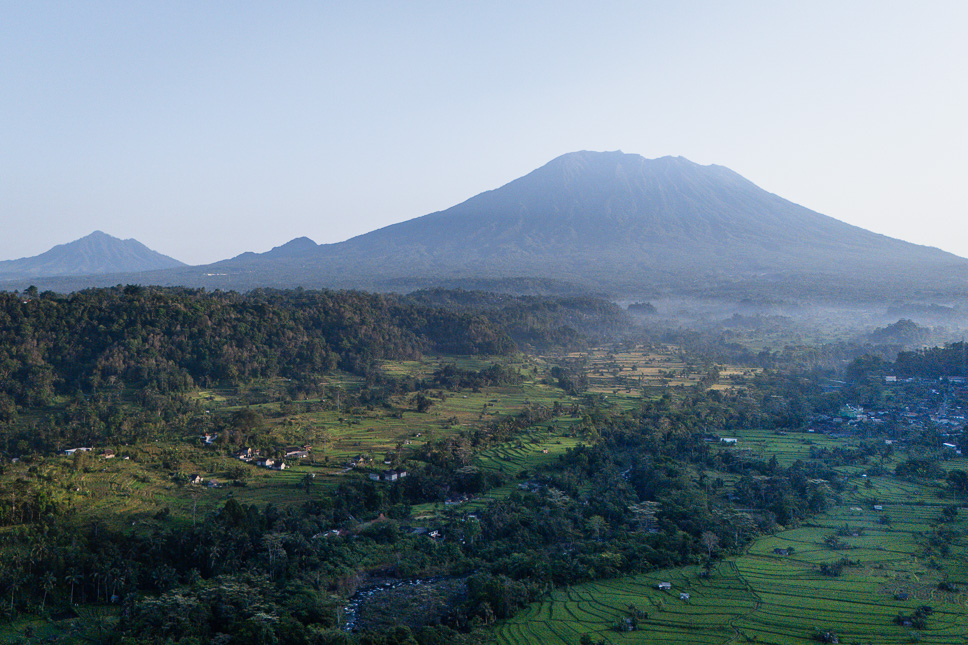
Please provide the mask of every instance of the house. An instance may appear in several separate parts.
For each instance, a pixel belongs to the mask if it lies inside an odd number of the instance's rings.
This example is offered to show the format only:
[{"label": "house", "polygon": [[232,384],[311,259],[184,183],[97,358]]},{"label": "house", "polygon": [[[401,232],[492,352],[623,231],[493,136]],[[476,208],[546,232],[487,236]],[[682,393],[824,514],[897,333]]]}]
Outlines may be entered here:
[{"label": "house", "polygon": [[273,468],[281,471],[286,469],[287,467],[285,463],[279,460]]},{"label": "house", "polygon": [[218,437],[217,433],[213,434],[207,434],[203,435],[204,443],[207,445],[212,445]]},{"label": "house", "polygon": [[200,475],[196,474],[192,474],[189,478],[189,482],[194,485],[200,485],[204,481],[203,479]]},{"label": "house", "polygon": [[407,476],[407,471],[403,470],[388,470],[386,471],[370,473],[369,478],[374,481],[394,482]]},{"label": "house", "polygon": [[682,592],[679,595],[680,600],[687,601],[690,599],[690,595],[691,594]]},{"label": "house", "polygon": [[238,459],[245,461],[249,461],[258,455],[258,451],[251,448],[244,448],[235,455]]},{"label": "house", "polygon": [[738,443],[738,439],[736,438],[723,437],[719,440],[725,444],[736,444]]},{"label": "house", "polygon": [[332,529],[325,532],[313,535],[313,539],[336,537],[344,536],[348,533],[344,530],[340,529]]},{"label": "house", "polygon": [[275,464],[274,460],[270,458],[264,458],[256,461],[256,465],[261,467],[270,468]]},{"label": "house", "polygon": [[874,505],[873,508],[874,511],[883,511],[884,509],[883,505]]},{"label": "house", "polygon": [[295,458],[300,459],[309,457],[309,451],[305,449],[301,449],[296,447],[286,448],[285,457],[288,458]]},{"label": "house", "polygon": [[671,590],[671,582],[660,582],[656,587],[660,590],[667,591]]},{"label": "house", "polygon": [[115,458],[116,454],[115,451],[109,449],[104,451],[101,455],[103,459],[110,459]]},{"label": "house", "polygon": [[63,452],[67,456],[73,456],[77,452],[88,452],[93,451],[93,447],[77,447],[79,448],[68,449]]},{"label": "house", "polygon": [[206,485],[210,488],[217,488],[221,485],[220,484],[217,480],[211,479]]},{"label": "house", "polygon": [[791,555],[791,550],[788,548],[776,548],[772,551],[776,555],[783,556],[787,556]]}]

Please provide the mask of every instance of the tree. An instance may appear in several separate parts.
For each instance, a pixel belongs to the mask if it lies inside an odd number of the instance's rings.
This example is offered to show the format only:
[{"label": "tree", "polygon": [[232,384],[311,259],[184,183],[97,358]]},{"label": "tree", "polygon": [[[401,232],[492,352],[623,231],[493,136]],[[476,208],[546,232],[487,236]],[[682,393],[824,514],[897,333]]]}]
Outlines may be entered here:
[{"label": "tree", "polygon": [[418,393],[415,399],[415,408],[418,413],[424,413],[431,407],[432,403],[431,399],[421,392],[422,393]]},{"label": "tree", "polygon": [[68,572],[64,579],[71,587],[71,591],[70,602],[73,607],[74,604],[74,591],[75,585],[80,584],[83,579],[80,573],[76,568],[71,568]]},{"label": "tree", "polygon": [[711,561],[711,554],[719,544],[719,537],[714,533],[710,531],[704,531],[701,536],[702,545],[707,548],[707,556]]},{"label": "tree", "polygon": [[949,484],[955,490],[963,493],[968,491],[968,473],[959,469],[954,469],[949,471],[946,477]]},{"label": "tree", "polygon": [[42,580],[43,595],[41,607],[41,611],[43,613],[47,596],[54,587],[56,583],[56,578],[52,572],[48,571],[43,575]]}]

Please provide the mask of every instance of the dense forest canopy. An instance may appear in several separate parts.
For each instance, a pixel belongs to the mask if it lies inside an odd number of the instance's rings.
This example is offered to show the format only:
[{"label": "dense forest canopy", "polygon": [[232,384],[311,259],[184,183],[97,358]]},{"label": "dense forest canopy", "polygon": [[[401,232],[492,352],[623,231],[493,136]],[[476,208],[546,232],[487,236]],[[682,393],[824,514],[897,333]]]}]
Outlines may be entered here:
[{"label": "dense forest canopy", "polygon": [[968,347],[964,341],[938,347],[928,348],[915,351],[899,353],[894,366],[898,375],[936,378],[947,377],[968,377]]},{"label": "dense forest canopy", "polygon": [[168,392],[224,380],[235,383],[270,377],[305,378],[337,368],[362,375],[375,360],[417,358],[423,353],[503,355],[516,349],[515,341],[532,346],[570,348],[580,344],[590,334],[626,332],[630,324],[616,305],[593,298],[508,297],[470,292],[424,292],[407,296],[381,295],[349,291],[256,291],[246,295],[228,292],[129,286],[81,291],[70,295],[0,293],[0,395],[22,406],[43,405],[55,394],[95,391],[100,385],[121,380]]}]

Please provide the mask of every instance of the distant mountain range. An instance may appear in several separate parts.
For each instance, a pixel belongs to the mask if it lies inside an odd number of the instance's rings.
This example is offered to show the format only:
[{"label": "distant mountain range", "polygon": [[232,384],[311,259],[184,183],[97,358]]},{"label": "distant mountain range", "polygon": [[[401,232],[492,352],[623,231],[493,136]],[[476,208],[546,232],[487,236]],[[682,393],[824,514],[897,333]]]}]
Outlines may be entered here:
[{"label": "distant mountain range", "polygon": [[915,245],[855,227],[815,212],[763,190],[724,166],[700,166],[681,157],[648,158],[619,152],[577,152],[564,155],[521,178],[443,211],[376,230],[337,244],[320,245],[302,237],[262,254],[250,253],[202,267],[171,269],[138,276],[141,282],[239,289],[300,286],[403,290],[425,286],[561,288],[587,289],[633,297],[668,294],[745,296],[750,294],[833,299],[966,296],[968,292],[968,260],[933,248]]},{"label": "distant mountain range", "polygon": [[99,231],[94,232],[74,242],[58,245],[46,252],[36,256],[0,262],[0,280],[11,280],[63,276],[73,277],[90,275],[153,271],[188,266],[181,262],[154,251],[134,239],[122,240]]}]

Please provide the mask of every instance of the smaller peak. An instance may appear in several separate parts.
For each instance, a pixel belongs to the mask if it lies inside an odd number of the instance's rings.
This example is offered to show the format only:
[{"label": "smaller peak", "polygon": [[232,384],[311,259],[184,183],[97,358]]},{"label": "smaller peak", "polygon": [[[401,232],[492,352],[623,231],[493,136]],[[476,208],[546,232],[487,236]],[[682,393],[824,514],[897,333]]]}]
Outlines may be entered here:
[{"label": "smaller peak", "polygon": [[292,250],[300,250],[306,248],[313,248],[318,245],[311,239],[305,236],[301,236],[293,239],[286,243],[280,246],[274,247],[273,251],[281,249]]},{"label": "smaller peak", "polygon": [[74,241],[77,242],[89,242],[112,243],[124,242],[129,243],[137,240],[119,238],[99,230],[96,230],[86,236],[80,238]]},{"label": "smaller peak", "polygon": [[289,241],[282,245],[274,247],[265,254],[270,256],[283,255],[291,255],[303,252],[308,250],[317,248],[317,244],[313,240],[306,236],[302,236]]},{"label": "smaller peak", "polygon": [[300,236],[290,241],[282,246],[288,247],[305,246],[317,246],[317,244],[310,238],[306,236]]}]

